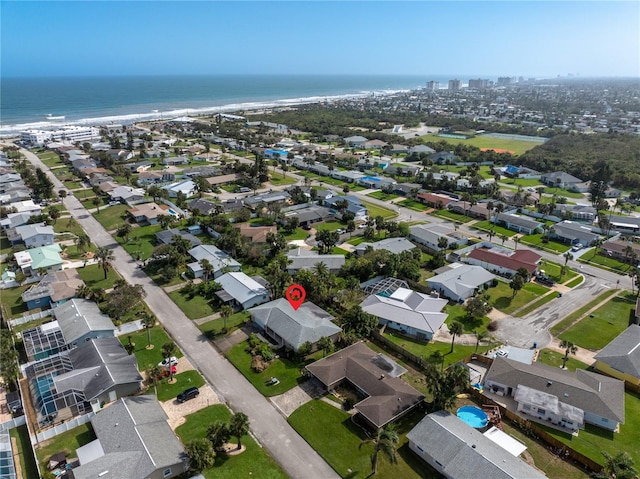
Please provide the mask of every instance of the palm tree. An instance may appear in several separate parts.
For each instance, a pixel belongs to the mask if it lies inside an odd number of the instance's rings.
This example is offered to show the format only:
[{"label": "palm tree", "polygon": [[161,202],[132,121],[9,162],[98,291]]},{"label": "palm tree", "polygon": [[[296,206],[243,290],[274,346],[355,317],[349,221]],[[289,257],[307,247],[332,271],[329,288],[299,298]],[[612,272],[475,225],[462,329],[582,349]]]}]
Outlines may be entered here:
[{"label": "palm tree", "polygon": [[324,336],[320,338],[320,339],[317,343],[319,350],[320,348],[323,352],[323,357],[325,357],[327,353],[331,352],[334,346],[333,342],[330,337]]},{"label": "palm tree", "polygon": [[94,256],[98,262],[98,263],[103,270],[104,274],[104,279],[107,280],[108,270],[112,267],[111,263],[115,258],[112,253],[110,249],[106,247],[97,247],[96,251]]},{"label": "palm tree", "polygon": [[143,325],[147,332],[148,343],[145,349],[153,349],[154,346],[151,344],[150,335],[150,330],[155,326],[156,319],[154,315],[145,311],[138,314],[141,318],[142,325]]},{"label": "palm tree", "polygon": [[241,440],[242,436],[247,434],[249,430],[249,419],[247,415],[241,412],[238,412],[233,415],[230,420],[229,425],[229,429],[232,435],[237,438],[238,445],[237,449],[242,449]]},{"label": "palm tree", "polygon": [[162,349],[161,347],[163,356],[167,361],[169,365],[169,369],[171,377],[171,382],[173,379],[173,365],[171,365],[171,363],[170,359],[176,351],[176,347],[175,343],[171,342],[166,342],[168,343],[163,344]]},{"label": "palm tree", "polygon": [[207,282],[211,273],[214,271],[214,268],[210,261],[206,258],[202,258],[199,263],[199,264],[203,271],[204,282]]},{"label": "palm tree", "polygon": [[101,198],[96,196],[96,197],[93,198],[92,202],[95,207],[96,205],[97,211],[98,214],[100,212],[99,207],[102,202],[102,200]]},{"label": "palm tree", "polygon": [[481,331],[476,331],[475,330],[474,335],[476,339],[476,347],[474,353],[474,354],[477,353],[479,346],[480,342],[481,342],[488,338],[489,334],[486,330],[479,330]]},{"label": "palm tree", "polygon": [[627,452],[619,452],[616,456],[612,456],[605,451],[600,451],[605,458],[605,464],[602,472],[597,473],[592,476],[597,479],[635,479],[639,476],[633,460]]},{"label": "palm tree", "polygon": [[578,349],[572,342],[564,340],[562,340],[560,344],[560,348],[565,349],[565,354],[563,358],[562,359],[562,369],[565,369],[566,365],[566,361],[567,362],[569,358],[569,354],[573,354],[574,355],[576,354]]},{"label": "palm tree", "polygon": [[563,254],[564,259],[565,257],[565,262],[562,268],[561,275],[561,276],[565,274],[567,266],[569,260],[573,260],[573,255],[569,252],[567,252]]},{"label": "palm tree", "polygon": [[454,345],[455,337],[462,334],[464,330],[463,324],[458,321],[453,321],[449,327],[449,331],[452,336],[451,351],[452,353],[454,349]]},{"label": "palm tree", "polygon": [[223,332],[227,332],[227,321],[229,317],[233,314],[233,310],[230,306],[226,305],[225,305],[221,307],[220,312],[220,316],[222,317],[223,321]]},{"label": "palm tree", "polygon": [[439,237],[437,245],[440,251],[447,250],[445,249],[449,246],[449,242],[446,237],[442,236],[440,237]]},{"label": "palm tree", "polygon": [[397,453],[396,448],[399,442],[399,436],[393,424],[390,424],[385,427],[377,431],[377,435],[373,438],[365,440],[360,443],[360,448],[367,443],[372,443],[375,448],[371,457],[372,475],[376,475],[379,456],[381,452],[386,455],[393,465],[397,462]]}]

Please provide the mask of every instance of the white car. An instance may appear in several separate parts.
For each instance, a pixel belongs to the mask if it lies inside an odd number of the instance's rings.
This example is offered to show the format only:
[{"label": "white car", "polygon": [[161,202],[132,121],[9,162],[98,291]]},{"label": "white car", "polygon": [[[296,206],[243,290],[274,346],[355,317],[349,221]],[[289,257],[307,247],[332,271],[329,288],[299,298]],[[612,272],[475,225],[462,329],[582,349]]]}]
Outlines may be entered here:
[{"label": "white car", "polygon": [[161,361],[158,365],[160,367],[165,367],[174,366],[178,364],[178,359],[175,357],[169,357],[171,358],[166,358]]},{"label": "white car", "polygon": [[501,357],[507,357],[508,355],[508,351],[504,350],[499,350],[498,352],[497,350],[496,356]]},{"label": "white car", "polygon": [[575,244],[572,248],[572,251],[578,251],[582,249],[583,247],[584,246],[580,243],[577,243],[579,244]]}]

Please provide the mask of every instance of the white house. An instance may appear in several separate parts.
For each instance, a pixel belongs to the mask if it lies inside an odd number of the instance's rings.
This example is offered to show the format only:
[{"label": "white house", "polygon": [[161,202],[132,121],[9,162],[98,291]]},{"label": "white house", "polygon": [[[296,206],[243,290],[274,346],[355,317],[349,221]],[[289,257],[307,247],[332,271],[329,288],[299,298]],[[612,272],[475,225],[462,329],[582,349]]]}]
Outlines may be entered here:
[{"label": "white house", "polygon": [[439,274],[431,278],[427,279],[427,285],[431,288],[437,291],[442,295],[455,301],[462,302],[472,296],[480,289],[491,284],[496,276],[481,267],[459,263],[453,263],[445,268],[446,270]]},{"label": "white house", "polygon": [[225,252],[214,246],[205,244],[197,246],[187,252],[196,260],[187,266],[193,274],[195,278],[202,278],[205,273],[200,262],[205,259],[213,266],[212,277],[214,280],[227,272],[232,271],[240,271],[241,265],[234,259]]},{"label": "white house", "polygon": [[178,196],[178,193],[182,193],[186,198],[193,196],[195,193],[196,187],[195,183],[191,180],[184,180],[184,181],[173,183],[162,188],[168,191],[170,197],[174,198]]},{"label": "white house", "polygon": [[451,227],[444,224],[421,224],[409,226],[409,239],[428,248],[432,251],[441,251],[439,244],[442,237],[447,241],[447,247],[458,248],[468,243],[468,238],[464,235],[457,232]]},{"label": "white house", "polygon": [[10,230],[6,233],[11,244],[24,243],[27,248],[33,248],[42,246],[51,245],[54,243],[54,231],[52,226],[48,226],[43,223],[39,224],[28,224],[16,227],[14,230]]},{"label": "white house", "polygon": [[218,297],[225,303],[229,303],[244,310],[266,302],[270,300],[270,295],[267,288],[242,272],[228,272],[215,280],[222,286],[222,290],[217,292]]}]

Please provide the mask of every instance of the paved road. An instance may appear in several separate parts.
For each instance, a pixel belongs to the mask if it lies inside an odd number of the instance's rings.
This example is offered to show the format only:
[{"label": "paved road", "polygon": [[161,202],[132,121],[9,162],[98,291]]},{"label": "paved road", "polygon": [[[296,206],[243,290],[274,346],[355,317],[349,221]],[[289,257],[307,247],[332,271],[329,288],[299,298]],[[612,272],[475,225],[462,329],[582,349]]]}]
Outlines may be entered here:
[{"label": "paved road", "polygon": [[[241,411],[249,416],[252,433],[291,478],[339,478],[335,472],[295,431],[267,400],[223,357],[216,351],[196,327],[164,292],[142,270],[137,268],[137,264],[131,257],[104,229],[87,211],[76,197],[71,196],[64,199],[65,207],[84,229],[95,244],[112,249],[115,258],[113,265],[128,283],[143,285],[147,295],[145,301],[171,336],[193,365],[200,371],[219,396],[221,401],[225,402],[235,411]],[[48,173],[54,183],[56,190],[65,187],[36,156],[30,152],[22,150],[28,160]],[[258,478],[260,473],[256,471]]]}]

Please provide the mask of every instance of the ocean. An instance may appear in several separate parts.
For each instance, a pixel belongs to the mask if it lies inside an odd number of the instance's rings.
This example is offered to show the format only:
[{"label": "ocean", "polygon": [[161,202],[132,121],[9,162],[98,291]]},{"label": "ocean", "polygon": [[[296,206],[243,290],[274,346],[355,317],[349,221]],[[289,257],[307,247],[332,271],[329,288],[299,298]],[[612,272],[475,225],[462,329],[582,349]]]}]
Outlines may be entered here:
[{"label": "ocean", "polygon": [[[49,128],[57,124],[93,124],[126,123],[138,120],[166,118],[199,113],[229,111],[314,102],[353,96],[367,96],[415,89],[425,85],[426,81],[435,80],[445,84],[449,77],[437,76],[401,76],[269,75],[169,76],[47,78],[3,78],[0,87],[0,136],[7,136],[29,128]],[[46,120],[45,115],[64,116],[63,120]]]}]

